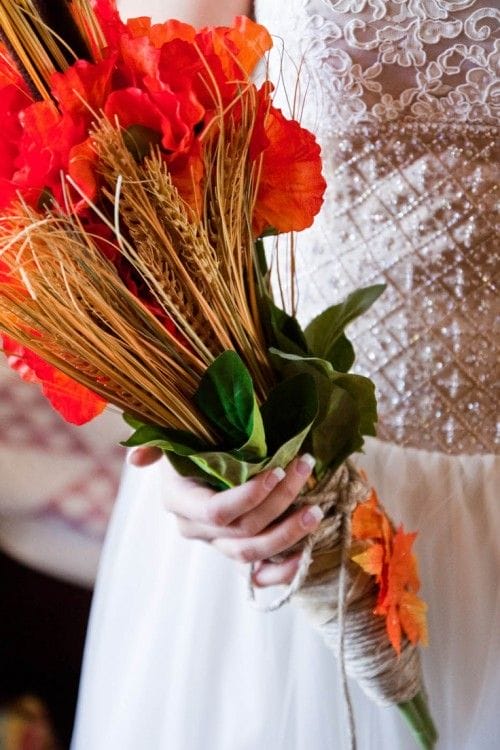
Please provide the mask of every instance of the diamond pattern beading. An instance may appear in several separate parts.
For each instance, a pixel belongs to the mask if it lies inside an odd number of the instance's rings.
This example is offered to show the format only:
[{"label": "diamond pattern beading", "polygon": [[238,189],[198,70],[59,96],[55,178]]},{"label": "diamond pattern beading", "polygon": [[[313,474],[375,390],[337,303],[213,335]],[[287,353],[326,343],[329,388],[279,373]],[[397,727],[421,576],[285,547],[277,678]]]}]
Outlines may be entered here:
[{"label": "diamond pattern beading", "polygon": [[500,141],[499,128],[450,124],[447,128],[409,121],[383,127],[361,126],[349,141],[326,136],[321,148],[330,156],[324,166],[329,188],[325,205],[313,228],[297,239],[297,271],[301,293],[298,314],[304,322],[358,286],[384,281],[389,287],[370,312],[348,330],[359,354],[355,370],[374,378],[378,389],[380,418],[379,436],[397,443],[450,453],[493,452],[498,442],[494,374],[498,359],[498,340],[494,333],[498,314],[496,284],[499,269],[500,221],[500,192],[498,184]]}]

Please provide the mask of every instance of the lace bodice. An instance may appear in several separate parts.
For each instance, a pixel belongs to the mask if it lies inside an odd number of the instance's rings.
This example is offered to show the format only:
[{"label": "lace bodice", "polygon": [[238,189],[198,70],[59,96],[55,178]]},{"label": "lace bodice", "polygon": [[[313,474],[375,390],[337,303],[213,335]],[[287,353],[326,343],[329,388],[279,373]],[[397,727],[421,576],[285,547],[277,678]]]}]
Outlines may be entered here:
[{"label": "lace bodice", "polygon": [[298,316],[306,320],[356,287],[383,280],[389,285],[382,299],[349,332],[358,352],[356,370],[374,378],[378,389],[380,417],[379,436],[397,443],[452,453],[492,452],[498,440],[494,378],[498,350],[495,338],[496,285],[500,239],[500,11],[493,0],[262,0],[256,3],[256,17],[277,36],[276,47],[286,51],[271,61],[271,77],[284,81],[276,93],[279,105],[300,111],[303,124],[316,132],[322,148],[328,188],[325,204],[312,229],[298,237],[297,260],[300,294]]}]

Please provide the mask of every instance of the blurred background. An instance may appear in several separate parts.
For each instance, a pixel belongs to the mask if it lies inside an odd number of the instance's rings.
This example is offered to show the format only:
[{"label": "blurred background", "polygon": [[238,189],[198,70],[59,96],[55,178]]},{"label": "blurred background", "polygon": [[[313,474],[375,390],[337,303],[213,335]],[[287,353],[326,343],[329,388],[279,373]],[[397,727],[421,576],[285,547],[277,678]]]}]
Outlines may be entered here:
[{"label": "blurred background", "polygon": [[1,359],[0,367],[0,750],[53,750],[69,747],[86,628],[95,576],[105,531],[118,489],[124,451],[118,444],[130,431],[117,412],[108,411],[82,428],[69,425],[53,410],[36,385],[24,383]]}]

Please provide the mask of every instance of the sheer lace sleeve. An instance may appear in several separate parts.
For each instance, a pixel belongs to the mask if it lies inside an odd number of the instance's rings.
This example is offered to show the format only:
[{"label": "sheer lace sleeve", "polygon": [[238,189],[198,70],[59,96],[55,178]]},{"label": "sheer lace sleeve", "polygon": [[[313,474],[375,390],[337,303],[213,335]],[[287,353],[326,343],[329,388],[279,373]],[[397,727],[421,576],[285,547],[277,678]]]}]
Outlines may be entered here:
[{"label": "sheer lace sleeve", "polygon": [[386,122],[405,117],[429,121],[455,120],[495,124],[500,116],[500,8],[493,7],[494,0],[364,0],[293,0],[287,3],[287,13],[276,3],[262,1],[256,5],[265,16],[274,20],[273,28],[287,36],[287,51],[289,35],[293,38],[295,60],[306,59],[309,86],[321,90],[321,120],[333,129],[360,122]]}]

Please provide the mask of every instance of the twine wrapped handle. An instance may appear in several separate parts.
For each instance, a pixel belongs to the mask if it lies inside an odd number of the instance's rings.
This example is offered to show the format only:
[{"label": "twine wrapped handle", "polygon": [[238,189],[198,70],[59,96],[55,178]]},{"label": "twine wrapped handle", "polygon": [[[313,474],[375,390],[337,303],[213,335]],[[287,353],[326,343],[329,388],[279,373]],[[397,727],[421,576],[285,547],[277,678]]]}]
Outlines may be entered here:
[{"label": "twine wrapped handle", "polygon": [[303,609],[327,646],[339,657],[344,687],[344,694],[351,732],[351,747],[355,746],[352,712],[345,678],[346,674],[355,679],[369,697],[380,705],[405,704],[420,694],[422,690],[419,650],[405,638],[398,656],[387,638],[384,618],[374,615],[378,590],[375,579],[350,560],[351,536],[351,519],[354,508],[368,497],[370,489],[353,464],[347,461],[334,472],[328,472],[313,489],[301,496],[300,500],[303,505],[320,505],[325,515],[318,529],[309,536],[304,546],[296,575],[284,594],[268,606],[257,603],[251,576],[249,581],[250,597],[256,607],[263,611],[274,611],[291,600]]}]

